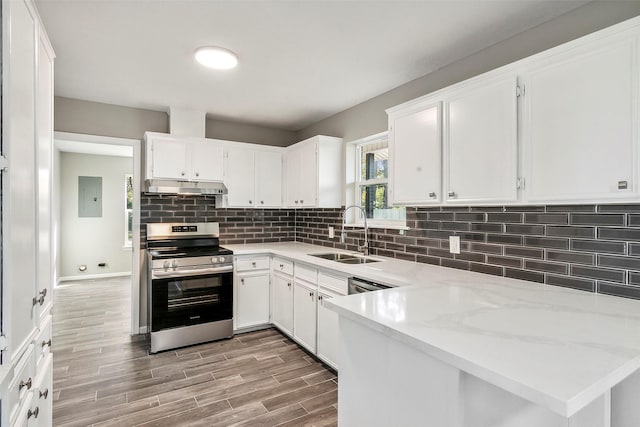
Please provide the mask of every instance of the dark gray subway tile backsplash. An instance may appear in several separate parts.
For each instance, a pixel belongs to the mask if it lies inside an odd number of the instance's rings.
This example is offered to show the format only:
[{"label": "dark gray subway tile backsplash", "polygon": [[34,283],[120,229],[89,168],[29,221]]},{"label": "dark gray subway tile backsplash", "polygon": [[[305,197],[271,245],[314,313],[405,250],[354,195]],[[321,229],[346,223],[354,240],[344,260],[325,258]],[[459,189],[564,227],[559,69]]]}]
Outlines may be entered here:
[{"label": "dark gray subway tile backsplash", "polygon": [[[581,205],[478,207],[407,207],[407,229],[401,235],[398,229],[371,229],[368,235],[372,254],[554,285],[640,299],[640,204],[618,205]],[[217,208],[215,196],[175,196],[142,194],[141,241],[144,242],[144,224],[152,222],[220,222],[221,244],[296,241],[355,252],[364,241],[364,230],[346,226],[347,242],[340,243],[342,209],[251,209]],[[448,252],[448,238],[453,235],[460,236],[462,253],[457,255]],[[336,238],[328,239],[328,226],[334,227]]]},{"label": "dark gray subway tile backsplash", "polygon": [[[369,236],[372,254],[414,260],[420,262],[584,290],[640,299],[640,204],[619,205],[581,205],[478,207],[407,207],[407,229],[402,236],[397,229],[371,229]],[[306,209],[296,217],[296,240],[340,249],[357,250],[357,245],[363,243],[363,230],[347,228],[349,240],[346,245],[338,243],[341,209]],[[458,255],[449,254],[448,237],[452,235],[460,236],[462,253]],[[327,225],[336,226],[336,239],[328,239]],[[326,221],[333,214],[334,221]]]}]

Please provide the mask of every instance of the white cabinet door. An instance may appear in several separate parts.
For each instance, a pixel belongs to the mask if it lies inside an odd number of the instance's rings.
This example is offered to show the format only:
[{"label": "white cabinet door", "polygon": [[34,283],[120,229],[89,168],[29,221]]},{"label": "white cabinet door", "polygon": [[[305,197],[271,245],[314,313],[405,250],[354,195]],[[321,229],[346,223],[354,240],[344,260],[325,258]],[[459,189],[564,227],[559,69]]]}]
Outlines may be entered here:
[{"label": "white cabinet door", "polygon": [[264,151],[255,151],[255,195],[254,204],[259,207],[280,207],[282,204],[282,156],[280,152]]},{"label": "white cabinet door", "polygon": [[269,281],[269,272],[265,271],[257,274],[247,274],[241,273],[237,275],[236,312],[234,319],[236,324],[236,329],[267,324],[269,323],[270,306]]},{"label": "white cabinet door", "polygon": [[517,167],[518,163],[517,138],[517,81],[515,75],[475,83],[473,86],[465,86],[456,93],[449,96],[445,102],[445,153],[444,157],[445,189],[445,200],[449,203],[453,202],[466,203],[506,202],[517,201]]},{"label": "white cabinet door", "polygon": [[637,197],[639,186],[637,180],[638,67],[635,58],[637,54],[634,40],[597,48],[591,47],[570,56],[563,54],[562,58],[553,57],[525,75],[526,92],[524,97],[526,108],[525,135],[526,201],[602,201]]},{"label": "white cabinet door", "polygon": [[338,314],[325,306],[325,301],[333,297],[341,295],[324,289],[318,290],[317,319],[317,355],[336,370],[338,369],[337,359],[338,351],[338,336],[339,332],[338,323]]},{"label": "white cabinet door", "polygon": [[53,388],[53,376],[52,372],[53,364],[53,355],[49,354],[39,365],[36,374],[36,379],[33,391],[34,397],[31,405],[34,412],[36,407],[38,411],[37,417],[32,418],[36,423],[35,425],[44,427],[51,426],[52,414]]},{"label": "white cabinet door", "polygon": [[53,69],[54,55],[50,45],[43,33],[39,36],[38,55],[38,72],[39,76],[36,117],[37,121],[37,157],[38,171],[37,175],[38,213],[38,244],[37,281],[38,298],[44,298],[42,305],[38,304],[38,325],[42,322],[50,310],[52,303],[52,289],[53,273],[52,256],[53,250],[51,228],[52,197],[53,143]]},{"label": "white cabinet door", "polygon": [[317,311],[316,306],[317,291],[315,285],[296,279],[294,282],[294,309],[293,336],[296,341],[314,354],[316,351],[316,333],[317,329],[316,322]]},{"label": "white cabinet door", "polygon": [[306,207],[312,207],[316,205],[318,186],[318,172],[317,149],[317,144],[313,143],[306,143],[301,146],[300,152],[299,185],[299,206]]},{"label": "white cabinet door", "polygon": [[191,179],[198,181],[223,181],[224,167],[224,150],[223,145],[212,142],[197,142],[190,143]]},{"label": "white cabinet door", "polygon": [[3,364],[14,362],[29,344],[36,330],[37,313],[32,300],[37,296],[36,269],[37,265],[37,199],[36,140],[36,83],[39,79],[36,73],[36,34],[37,20],[35,10],[23,1],[3,2],[3,25],[9,23],[10,35],[6,52],[8,59],[4,64],[3,77],[9,79],[2,85],[7,89],[2,98],[7,107],[3,112],[3,152],[9,163],[6,179],[2,180],[3,190],[3,282],[8,288],[8,300],[3,302],[2,331],[10,340],[9,354],[3,358]]},{"label": "white cabinet door", "polygon": [[282,331],[291,336],[293,332],[293,313],[294,309],[293,304],[293,279],[287,276],[275,273],[274,272],[272,285],[273,293],[272,323]]},{"label": "white cabinet door", "polygon": [[189,178],[188,174],[189,170],[188,159],[188,146],[183,142],[170,139],[154,139],[151,148],[151,156],[152,172],[153,178],[160,179],[171,179],[186,180]]},{"label": "white cabinet door", "polygon": [[441,149],[442,145],[441,128],[441,102],[435,102],[419,109],[397,114],[391,117],[389,125],[390,129],[389,143],[390,149],[390,199],[393,204],[421,204],[438,203],[443,200],[441,192]]},{"label": "white cabinet door", "polygon": [[225,184],[228,188],[227,201],[228,205],[232,207],[254,207],[254,152],[249,149],[234,147],[227,147],[226,160]]},{"label": "white cabinet door", "polygon": [[300,176],[303,169],[301,165],[302,160],[300,147],[296,147],[288,150],[286,154],[286,204],[290,207],[296,207],[300,206],[300,197],[301,189]]}]

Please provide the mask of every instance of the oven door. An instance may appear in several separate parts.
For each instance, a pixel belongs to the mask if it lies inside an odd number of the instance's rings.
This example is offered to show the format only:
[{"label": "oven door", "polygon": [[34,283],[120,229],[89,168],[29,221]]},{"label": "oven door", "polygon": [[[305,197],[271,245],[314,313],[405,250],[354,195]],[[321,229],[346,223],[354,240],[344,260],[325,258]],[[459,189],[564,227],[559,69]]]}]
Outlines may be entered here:
[{"label": "oven door", "polygon": [[187,326],[223,320],[232,319],[233,299],[233,272],[227,272],[214,274],[196,275],[155,279],[151,280],[151,302],[150,313],[151,333],[171,328]]}]

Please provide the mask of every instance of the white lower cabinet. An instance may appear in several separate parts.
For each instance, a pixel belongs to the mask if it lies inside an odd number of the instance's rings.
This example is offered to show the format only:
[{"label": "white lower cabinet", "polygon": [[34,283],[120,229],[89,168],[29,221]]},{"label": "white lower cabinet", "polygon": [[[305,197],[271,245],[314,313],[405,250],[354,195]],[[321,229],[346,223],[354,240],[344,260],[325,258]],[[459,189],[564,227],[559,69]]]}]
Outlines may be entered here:
[{"label": "white lower cabinet", "polygon": [[313,284],[309,282],[296,278],[294,282],[294,308],[293,337],[298,343],[312,352],[316,353],[316,333],[317,329],[316,322],[317,313],[316,309],[317,289],[317,284]]},{"label": "white lower cabinet", "polygon": [[318,292],[317,317],[317,355],[323,360],[335,369],[337,369],[338,337],[338,314],[326,308],[325,301],[329,299],[341,295],[321,288]]},{"label": "white lower cabinet", "polygon": [[272,322],[276,327],[289,336],[293,336],[293,278],[285,274],[274,272],[272,279],[272,289],[273,293],[272,308]]},{"label": "white lower cabinet", "polygon": [[255,257],[236,257],[235,266],[234,289],[234,328],[235,330],[266,325],[270,323],[270,285],[269,256],[257,256]]}]

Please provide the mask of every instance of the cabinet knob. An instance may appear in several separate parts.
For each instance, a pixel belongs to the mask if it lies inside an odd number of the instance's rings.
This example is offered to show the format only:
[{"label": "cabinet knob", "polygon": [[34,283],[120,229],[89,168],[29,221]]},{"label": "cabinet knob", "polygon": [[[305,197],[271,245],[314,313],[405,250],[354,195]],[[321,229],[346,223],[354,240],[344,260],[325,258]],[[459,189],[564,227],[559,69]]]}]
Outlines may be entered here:
[{"label": "cabinet knob", "polygon": [[318,298],[319,301],[322,301],[323,300],[323,296],[321,295],[319,295]]},{"label": "cabinet knob", "polygon": [[181,176],[185,176],[185,172],[181,172]]},{"label": "cabinet knob", "polygon": [[34,305],[39,304],[41,306],[42,306],[45,300],[45,298],[47,294],[47,290],[45,289],[39,292],[39,297],[34,297],[32,301],[33,306],[36,306]]},{"label": "cabinet knob", "polygon": [[304,200],[300,200],[300,203],[303,204],[304,202]]},{"label": "cabinet knob", "polygon": [[249,200],[249,204],[252,204],[252,200]]},{"label": "cabinet knob", "polygon": [[197,171],[195,174],[196,177],[199,177],[199,173]]},{"label": "cabinet knob", "polygon": [[452,198],[456,197],[456,193],[452,191],[450,192],[448,192],[448,197]]},{"label": "cabinet knob", "polygon": [[29,419],[32,417],[37,418],[39,413],[39,407],[37,407],[32,411],[30,408],[27,414],[27,418]]},{"label": "cabinet knob", "polygon": [[297,200],[295,200],[295,204],[298,204],[300,202]]},{"label": "cabinet knob", "polygon": [[256,268],[254,267],[256,267],[256,262],[252,262],[252,267]]},{"label": "cabinet knob", "polygon": [[245,279],[243,278],[241,278],[241,282],[243,286],[245,283]]},{"label": "cabinet knob", "polygon": [[262,204],[264,204],[264,201],[262,200],[259,202]]},{"label": "cabinet knob", "polygon": [[44,341],[43,339],[41,346],[42,345],[43,348],[47,346],[51,347],[52,341],[50,338],[48,341]]},{"label": "cabinet knob", "polygon": [[290,282],[287,284],[289,288],[290,286],[291,288],[291,283]]},{"label": "cabinet knob", "polygon": [[284,267],[284,265],[282,264],[280,264],[280,269],[283,269]]},{"label": "cabinet knob", "polygon": [[39,397],[42,398],[44,398],[46,400],[48,398],[48,394],[49,394],[48,388],[47,387],[44,391],[40,391],[39,393]]},{"label": "cabinet knob", "polygon": [[21,380],[19,384],[19,390],[20,390],[25,387],[27,388],[27,390],[31,389],[32,385],[32,379],[30,376],[26,382]]},{"label": "cabinet knob", "polygon": [[430,192],[428,196],[430,197],[428,198],[436,198],[436,193],[434,192]]}]

